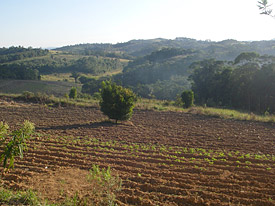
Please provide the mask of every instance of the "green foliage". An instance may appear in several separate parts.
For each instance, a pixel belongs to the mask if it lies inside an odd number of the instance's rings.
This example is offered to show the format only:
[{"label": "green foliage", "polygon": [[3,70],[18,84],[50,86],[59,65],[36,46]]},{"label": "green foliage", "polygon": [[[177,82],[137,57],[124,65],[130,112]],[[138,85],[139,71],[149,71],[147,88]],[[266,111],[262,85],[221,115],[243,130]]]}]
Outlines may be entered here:
[{"label": "green foliage", "polygon": [[101,91],[100,90],[101,96],[100,107],[102,112],[110,118],[116,120],[116,122],[119,120],[123,121],[131,118],[133,112],[134,104],[136,100],[136,96],[135,95],[130,89],[124,88],[115,84],[110,81],[103,81]]},{"label": "green foliage", "polygon": [[193,91],[189,90],[190,91],[183,91],[183,93],[181,95],[182,100],[184,104],[184,107],[187,108],[191,107],[193,105],[194,99],[194,95]]},{"label": "green foliage", "polygon": [[84,93],[86,93],[92,95],[97,92],[99,92],[99,90],[101,87],[102,81],[103,81],[102,79],[98,80],[97,80],[93,78],[90,78],[82,77],[79,79],[83,84],[81,92]]},{"label": "green foliage", "polygon": [[4,63],[12,61],[19,60],[32,57],[44,56],[48,54],[49,52],[48,50],[38,49],[34,49],[30,47],[31,48],[26,48],[19,46],[19,47],[1,48],[0,49],[0,63]]},{"label": "green foliage", "polygon": [[[116,70],[122,69],[122,65],[119,59],[113,58],[108,58],[89,56],[89,57],[77,55],[69,55],[67,52],[66,54],[59,52],[50,52],[47,50],[38,49],[34,49],[30,48],[26,49],[22,47],[11,47],[7,49],[5,48],[0,48],[0,79],[19,79],[40,80],[40,74],[60,73],[79,72],[86,73],[90,73],[96,75],[111,71]],[[78,77],[78,76],[73,75],[76,82]]]},{"label": "green foliage", "polygon": [[69,94],[69,98],[74,99],[78,98],[77,97],[77,89],[74,87],[72,87]]},{"label": "green foliage", "polygon": [[38,196],[31,190],[14,192],[13,190],[9,190],[4,188],[0,188],[0,201],[1,205],[27,205],[32,206],[43,205],[45,206],[50,204],[44,203],[42,203],[42,202]]},{"label": "green foliage", "polygon": [[38,80],[40,79],[39,72],[38,70],[34,68],[30,68],[22,66],[18,64],[10,65],[12,64],[0,64],[0,79],[12,79],[31,80]]},{"label": "green foliage", "polygon": [[14,79],[35,80],[39,80],[39,71],[34,67],[32,68],[23,66],[19,64],[10,64],[9,62],[17,61],[19,60],[23,60],[27,58],[38,57],[47,55],[50,52],[47,50],[28,48],[25,48],[18,46],[20,47],[0,48],[0,79]]},{"label": "green foliage", "polygon": [[23,151],[27,149],[27,145],[26,142],[30,137],[35,129],[34,124],[26,120],[23,124],[20,129],[12,131],[10,134],[8,130],[8,125],[3,123],[4,122],[0,122],[0,143],[3,149],[1,153],[0,159],[0,163],[3,162],[3,167],[7,169],[13,168],[14,166],[14,161],[16,156],[18,156],[23,159]]},{"label": "green foliage", "polygon": [[249,61],[251,61],[256,59],[260,57],[260,55],[258,53],[254,52],[244,52],[242,53],[236,57],[234,62],[236,63],[234,64],[237,64],[241,62],[242,61],[246,61],[244,60]]},{"label": "green foliage", "polygon": [[197,62],[192,64],[193,74],[189,77],[192,82],[192,90],[194,91],[196,103],[209,106],[220,106],[233,107],[239,109],[264,113],[267,111],[271,114],[275,112],[274,96],[275,92],[275,85],[274,81],[275,77],[275,61],[274,57],[262,56],[252,53],[245,53],[238,56],[235,61],[235,64],[228,62],[217,61],[213,59]]}]

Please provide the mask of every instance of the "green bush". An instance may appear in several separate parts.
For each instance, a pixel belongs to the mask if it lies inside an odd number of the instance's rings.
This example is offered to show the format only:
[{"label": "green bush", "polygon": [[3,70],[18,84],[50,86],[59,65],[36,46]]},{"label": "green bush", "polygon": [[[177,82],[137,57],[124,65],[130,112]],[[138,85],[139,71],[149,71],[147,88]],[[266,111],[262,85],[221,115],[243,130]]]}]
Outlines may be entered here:
[{"label": "green bush", "polygon": [[187,89],[185,92],[184,90],[181,96],[183,104],[184,102],[184,107],[187,108],[191,107],[193,105],[194,99],[194,95],[193,91],[189,90],[189,92]]},{"label": "green bush", "polygon": [[101,111],[111,119],[112,119],[116,120],[116,124],[118,120],[123,121],[130,119],[132,115],[135,101],[136,101],[136,96],[130,89],[124,88],[121,86],[119,86],[114,83],[110,81],[105,81],[107,82],[102,81],[102,87],[100,91],[101,95],[101,99],[100,103]]},{"label": "green bush", "polygon": [[77,89],[74,87],[72,87],[69,94],[69,98],[74,99],[78,98],[77,97]]}]

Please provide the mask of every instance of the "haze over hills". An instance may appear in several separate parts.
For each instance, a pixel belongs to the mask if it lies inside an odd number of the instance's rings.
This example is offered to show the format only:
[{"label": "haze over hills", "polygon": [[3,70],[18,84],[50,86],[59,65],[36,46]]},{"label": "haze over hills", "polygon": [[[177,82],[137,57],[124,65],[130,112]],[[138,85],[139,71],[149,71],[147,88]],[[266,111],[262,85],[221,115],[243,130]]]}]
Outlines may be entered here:
[{"label": "haze over hills", "polygon": [[57,48],[54,50],[68,52],[75,54],[91,54],[93,53],[98,55],[107,54],[113,54],[114,56],[127,57],[131,56],[135,57],[139,57],[147,55],[154,51],[159,50],[162,48],[177,48],[198,50],[207,58],[215,58],[221,60],[225,60],[230,61],[237,57],[240,53],[245,52],[256,52],[262,55],[275,55],[275,40],[265,41],[239,41],[230,39],[218,42],[211,41],[205,40],[205,41],[182,37],[179,37],[173,40],[160,38],[144,40],[131,40],[127,42],[114,44],[99,43],[91,44],[81,44]]},{"label": "haze over hills", "polygon": [[[200,104],[221,105],[232,105],[231,100],[233,92],[239,90],[235,85],[240,87],[240,98],[251,92],[257,89],[260,95],[263,88],[257,88],[259,84],[272,95],[273,90],[275,58],[275,41],[238,41],[230,39],[218,42],[198,40],[180,37],[172,40],[160,38],[144,40],[132,40],[127,42],[114,44],[82,44],[67,46],[50,50],[37,49],[18,47],[0,48],[0,78],[7,79],[37,80],[46,75],[66,74],[67,76],[58,81],[68,81],[68,77],[74,73],[75,81],[81,83],[83,93],[93,94],[98,91],[103,80],[110,79],[123,86],[131,88],[135,93],[142,97],[169,100],[175,100],[183,90],[193,89],[202,96],[207,93],[207,96],[200,99]],[[207,82],[202,88],[194,88],[193,83],[198,80]],[[240,100],[243,104],[233,106],[245,108],[252,97],[247,96],[248,100]],[[274,107],[268,106],[261,108],[262,102],[255,104],[255,110],[262,110]],[[219,97],[215,96],[220,88],[224,88],[219,93]],[[198,79],[194,79],[194,72],[197,72]],[[265,100],[268,104],[272,105],[272,100]],[[227,88],[227,97],[223,96]],[[203,91],[206,87],[210,91]],[[219,85],[226,82],[228,85]],[[193,80],[189,81],[193,76]]]}]

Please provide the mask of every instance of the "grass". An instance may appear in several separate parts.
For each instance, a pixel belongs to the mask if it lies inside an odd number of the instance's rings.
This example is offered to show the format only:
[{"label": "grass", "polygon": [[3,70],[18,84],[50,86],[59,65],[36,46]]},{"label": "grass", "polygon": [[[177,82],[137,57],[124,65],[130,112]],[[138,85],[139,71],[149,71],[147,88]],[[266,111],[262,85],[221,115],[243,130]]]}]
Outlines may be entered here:
[{"label": "grass", "polygon": [[0,85],[0,93],[16,94],[20,94],[24,92],[25,91],[29,91],[35,93],[39,92],[41,93],[45,93],[49,95],[54,94],[52,95],[59,96],[64,96],[65,93],[69,93],[71,87],[76,87],[80,92],[81,88],[81,85],[70,82],[52,81],[45,81],[25,80],[1,80]]},{"label": "grass", "polygon": [[186,110],[182,108],[175,105],[173,101],[162,100],[150,99],[139,98],[137,102],[136,103],[136,108],[146,110],[164,111],[173,111],[177,112],[182,111],[186,111]]},{"label": "grass", "polygon": [[[275,123],[275,115],[257,115],[252,113],[248,113],[230,109],[226,109],[205,107],[198,107],[196,106],[186,109],[175,105],[175,102],[171,101],[160,100],[150,99],[140,99],[136,103],[136,109],[146,110],[163,111],[168,111],[189,113],[202,115],[221,118],[227,119],[231,119],[249,121],[264,122],[268,122]],[[36,96],[37,99],[40,99],[42,94],[42,99],[44,99],[41,103],[45,104],[49,106],[57,106],[55,105],[63,106],[70,105],[88,107],[99,107],[99,100],[93,98],[89,98],[83,97],[85,98],[69,99],[64,97],[56,97],[52,95],[51,96],[41,93],[33,93],[32,95]],[[6,94],[0,93],[0,97],[6,96],[12,98],[19,98],[29,100],[23,96],[25,95],[13,94]],[[71,87],[69,86],[67,95],[69,91]],[[0,86],[1,89],[1,83]]]},{"label": "grass", "polygon": [[52,73],[54,74],[45,75],[41,75],[41,80],[44,81],[61,81],[72,82],[74,83],[75,81],[73,77],[71,77],[71,73]]},{"label": "grass", "polygon": [[45,202],[43,204],[41,200],[32,190],[22,191],[15,191],[3,188],[0,187],[0,204],[3,205],[7,204],[8,205],[28,205],[32,206],[43,205],[50,205]]},{"label": "grass", "polygon": [[139,99],[136,104],[136,108],[141,109],[149,110],[162,111],[167,111],[182,112],[202,115],[216,117],[227,119],[245,120],[248,121],[266,122],[270,122],[275,123],[275,115],[259,115],[252,113],[243,112],[231,109],[225,109],[209,107],[204,107],[196,106],[186,109],[183,108],[176,105],[174,101],[159,100],[151,99]]},{"label": "grass", "polygon": [[270,122],[275,123],[275,115],[257,115],[253,113],[248,113],[230,109],[211,108],[209,107],[193,107],[189,109],[188,108],[187,112],[209,116],[218,117],[226,119],[246,120],[247,121],[267,122]]},{"label": "grass", "polygon": [[89,107],[98,107],[98,100],[91,98],[82,98],[72,99],[64,97],[56,97],[52,95],[50,96],[46,94],[40,93],[25,92],[22,94],[6,94],[0,93],[0,98],[4,98],[11,99],[16,101],[17,100],[35,103],[45,104],[43,105],[51,107],[62,106],[70,106]]}]

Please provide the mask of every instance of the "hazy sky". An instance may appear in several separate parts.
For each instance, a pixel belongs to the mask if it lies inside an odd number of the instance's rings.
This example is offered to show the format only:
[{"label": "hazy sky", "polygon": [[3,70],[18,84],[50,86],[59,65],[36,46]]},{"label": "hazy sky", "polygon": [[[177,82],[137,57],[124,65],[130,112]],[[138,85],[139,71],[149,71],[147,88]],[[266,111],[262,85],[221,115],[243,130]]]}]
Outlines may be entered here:
[{"label": "hazy sky", "polygon": [[[134,39],[141,39],[164,38],[173,39],[177,37],[186,37],[201,40],[209,39],[215,41],[220,41],[225,39],[248,40],[269,40],[275,38],[275,19],[264,15],[260,15],[257,6],[257,0],[0,0],[0,47],[18,46],[19,45],[26,47],[30,46],[35,47],[56,47],[84,43],[110,43],[125,42]],[[273,5],[274,9],[275,0],[269,0]]]}]

